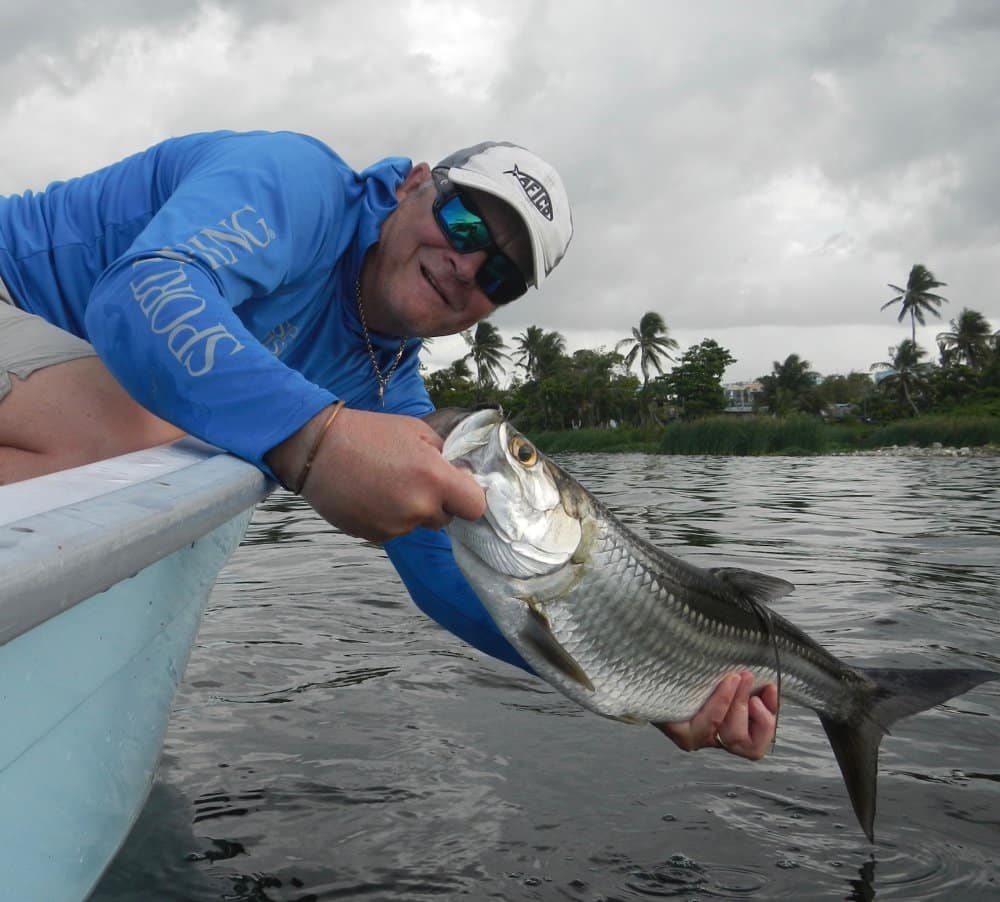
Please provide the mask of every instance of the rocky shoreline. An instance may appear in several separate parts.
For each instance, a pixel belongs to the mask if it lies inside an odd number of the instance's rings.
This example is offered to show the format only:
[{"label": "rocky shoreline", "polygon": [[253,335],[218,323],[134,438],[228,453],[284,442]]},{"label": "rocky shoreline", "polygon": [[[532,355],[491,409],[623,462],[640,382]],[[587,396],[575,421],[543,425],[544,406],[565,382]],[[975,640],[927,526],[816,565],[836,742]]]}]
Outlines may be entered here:
[{"label": "rocky shoreline", "polygon": [[1000,456],[1000,446],[992,445],[973,447],[963,447],[959,448],[944,446],[938,441],[929,446],[900,446],[894,445],[876,449],[841,452],[833,452],[833,456],[869,456],[892,457],[982,458]]}]

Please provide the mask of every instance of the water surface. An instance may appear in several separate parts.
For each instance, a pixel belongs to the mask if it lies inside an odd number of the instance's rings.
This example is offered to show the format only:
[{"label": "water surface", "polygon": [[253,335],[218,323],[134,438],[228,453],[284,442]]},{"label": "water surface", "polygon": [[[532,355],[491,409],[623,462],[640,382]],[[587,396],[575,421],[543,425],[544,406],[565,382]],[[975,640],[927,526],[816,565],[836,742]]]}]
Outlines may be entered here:
[{"label": "water surface", "polygon": [[[753,764],[711,749],[686,756],[651,728],[623,726],[584,712],[543,683],[465,647],[413,608],[381,551],[335,532],[297,500],[280,492],[263,504],[213,593],[174,712],[157,781],[140,821],[94,896],[94,900],[443,900],[640,900],[644,899],[993,900],[1000,898],[1000,684],[991,684],[901,724],[883,743],[875,846],[870,846],[857,826],[823,731],[810,711],[785,707],[777,746],[765,761]],[[558,459],[639,533],[698,564],[755,568],[796,582],[797,591],[774,606],[835,652],[860,664],[1000,668],[1000,459],[909,458],[738,458],[564,455]]]}]

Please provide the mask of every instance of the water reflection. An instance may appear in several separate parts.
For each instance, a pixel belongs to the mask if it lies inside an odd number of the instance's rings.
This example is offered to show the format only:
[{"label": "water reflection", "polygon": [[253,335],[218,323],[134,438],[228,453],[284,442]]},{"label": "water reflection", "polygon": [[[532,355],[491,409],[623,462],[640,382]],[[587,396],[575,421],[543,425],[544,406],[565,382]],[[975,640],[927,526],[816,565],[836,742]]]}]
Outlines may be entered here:
[{"label": "water reflection", "polygon": [[872,902],[876,898],[875,885],[875,872],[876,864],[873,857],[861,866],[858,879],[849,881],[851,892],[846,898],[850,902]]}]

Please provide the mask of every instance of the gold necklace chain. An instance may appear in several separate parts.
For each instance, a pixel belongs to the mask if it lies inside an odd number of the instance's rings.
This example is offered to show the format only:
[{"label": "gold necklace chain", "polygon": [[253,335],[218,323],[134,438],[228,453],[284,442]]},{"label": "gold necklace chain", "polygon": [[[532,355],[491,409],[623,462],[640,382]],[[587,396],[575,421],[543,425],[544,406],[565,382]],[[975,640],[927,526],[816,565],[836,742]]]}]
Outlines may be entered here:
[{"label": "gold necklace chain", "polygon": [[384,407],[384,394],[390,379],[401,362],[405,349],[407,339],[404,337],[401,341],[391,365],[384,375],[379,367],[374,347],[372,343],[367,325],[362,302],[360,282],[360,276],[356,282],[356,297],[357,307],[370,360],[378,385],[378,395],[379,401]]}]

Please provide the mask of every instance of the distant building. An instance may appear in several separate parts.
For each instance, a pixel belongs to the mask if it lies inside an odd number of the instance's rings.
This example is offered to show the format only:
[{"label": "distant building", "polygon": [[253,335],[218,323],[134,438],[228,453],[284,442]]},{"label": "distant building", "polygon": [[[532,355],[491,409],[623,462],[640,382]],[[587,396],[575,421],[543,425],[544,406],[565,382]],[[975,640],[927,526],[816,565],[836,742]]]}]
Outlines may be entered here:
[{"label": "distant building", "polygon": [[857,411],[856,405],[852,403],[831,403],[824,410],[820,411],[820,415],[834,419],[842,419],[846,417],[855,415]]},{"label": "distant building", "polygon": [[763,385],[759,382],[742,382],[723,384],[726,401],[725,413],[754,413],[755,403],[763,393]]}]

